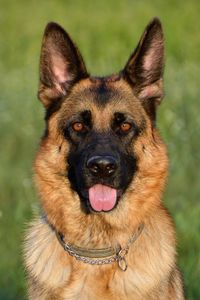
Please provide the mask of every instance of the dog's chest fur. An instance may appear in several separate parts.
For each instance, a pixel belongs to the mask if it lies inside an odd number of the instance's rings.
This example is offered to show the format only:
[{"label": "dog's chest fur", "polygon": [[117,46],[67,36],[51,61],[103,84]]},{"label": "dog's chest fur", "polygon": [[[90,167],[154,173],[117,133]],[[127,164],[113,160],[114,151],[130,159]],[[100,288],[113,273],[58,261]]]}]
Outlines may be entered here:
[{"label": "dog's chest fur", "polygon": [[[40,300],[47,299],[49,300],[54,299],[79,299],[84,300],[113,299],[168,299],[162,291],[166,290],[165,283],[170,280],[163,275],[168,274],[174,259],[174,249],[171,247],[162,239],[162,246],[153,244],[153,236],[149,238],[149,232],[145,230],[135,243],[130,249],[127,259],[128,265],[128,269],[124,272],[118,267],[117,263],[101,266],[94,266],[77,261],[66,253],[61,246],[56,237],[55,233],[43,219],[39,219],[32,225],[30,233],[27,237],[26,250],[26,263],[30,275],[31,295],[30,299],[36,299]],[[155,294],[152,288],[157,284],[158,287]],[[35,282],[33,278],[40,278],[40,282]],[[147,245],[151,239],[151,245],[144,249]],[[141,254],[144,258],[141,260]],[[50,291],[49,297],[47,291]]]}]

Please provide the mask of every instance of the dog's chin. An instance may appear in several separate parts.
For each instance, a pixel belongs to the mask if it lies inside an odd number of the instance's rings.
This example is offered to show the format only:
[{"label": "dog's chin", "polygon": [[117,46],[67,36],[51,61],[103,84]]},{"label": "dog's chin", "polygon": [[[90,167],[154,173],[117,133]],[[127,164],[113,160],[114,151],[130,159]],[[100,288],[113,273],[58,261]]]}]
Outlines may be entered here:
[{"label": "dog's chin", "polygon": [[123,193],[121,189],[117,189],[116,187],[116,199],[111,207],[106,206],[104,210],[104,207],[101,207],[100,210],[97,206],[97,210],[93,204],[92,206],[92,202],[90,198],[89,188],[85,189],[84,189],[79,192],[79,196],[83,207],[86,212],[89,213],[97,213],[95,214],[104,213],[109,213],[113,211],[114,211],[118,204]]}]

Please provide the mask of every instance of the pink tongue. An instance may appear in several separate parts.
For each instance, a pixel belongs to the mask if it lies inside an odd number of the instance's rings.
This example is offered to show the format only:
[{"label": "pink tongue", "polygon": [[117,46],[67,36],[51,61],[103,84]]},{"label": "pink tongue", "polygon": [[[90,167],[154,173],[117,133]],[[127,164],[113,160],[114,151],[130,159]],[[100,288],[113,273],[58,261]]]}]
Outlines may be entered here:
[{"label": "pink tongue", "polygon": [[96,211],[108,211],[112,209],[115,206],[117,198],[117,190],[113,188],[104,185],[98,184],[96,184],[89,189],[89,199],[91,207]]}]

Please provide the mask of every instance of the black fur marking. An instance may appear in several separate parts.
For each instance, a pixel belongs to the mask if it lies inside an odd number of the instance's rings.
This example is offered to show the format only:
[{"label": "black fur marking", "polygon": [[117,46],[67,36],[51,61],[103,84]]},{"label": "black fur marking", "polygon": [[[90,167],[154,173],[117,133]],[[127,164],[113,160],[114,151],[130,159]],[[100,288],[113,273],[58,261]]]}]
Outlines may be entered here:
[{"label": "black fur marking", "polygon": [[[81,139],[86,137],[87,133],[92,129],[92,118],[90,110],[85,110],[74,116],[66,122],[62,122],[59,126],[59,129],[68,141],[75,145],[80,142]],[[78,122],[83,122],[85,126],[85,130],[82,132],[74,132],[74,130],[72,128],[72,124]]]},{"label": "black fur marking", "polygon": [[99,106],[103,106],[107,104],[110,100],[111,99],[116,98],[116,94],[118,94],[115,92],[103,82],[97,86],[93,88],[93,92],[95,96],[94,99],[95,103]]},{"label": "black fur marking", "polygon": [[48,121],[52,115],[60,109],[63,99],[59,98],[58,100],[57,98],[55,102],[53,101],[46,110],[45,112],[45,116],[44,120],[45,118],[46,127],[44,133],[42,137],[42,139],[46,139],[44,138],[48,137],[49,132],[48,125]]},{"label": "black fur marking", "polygon": [[90,110],[86,110],[82,112],[81,111],[81,115],[80,113],[83,123],[84,121],[84,124],[91,128],[92,124],[92,119],[91,112]]},{"label": "black fur marking", "polygon": [[[69,167],[68,172],[68,178],[71,183],[72,189],[76,191],[79,194],[84,211],[89,212],[88,199],[88,189],[92,186],[96,184],[103,184],[117,189],[119,195],[125,192],[127,188],[132,180],[137,170],[137,162],[135,156],[128,151],[129,143],[125,142],[124,143],[115,135],[110,132],[106,134],[95,132],[90,132],[86,138],[80,139],[78,143],[74,144],[71,148],[70,154],[67,159]],[[115,173],[111,176],[107,177],[97,177],[93,175],[90,171],[87,166],[87,162],[91,157],[99,155],[102,156],[111,156],[115,159],[117,166]]]},{"label": "black fur marking", "polygon": [[[113,121],[111,125],[112,128],[115,133],[122,137],[126,137],[127,135],[127,139],[129,136],[129,139],[133,137],[134,135],[135,139],[139,134],[140,132],[140,128],[136,124],[132,118],[126,113],[118,112],[117,111],[114,115],[114,117]],[[124,122],[126,122],[130,124],[131,126],[130,130],[128,132],[124,132],[120,130],[120,125]]]},{"label": "black fur marking", "polygon": [[91,77],[90,79],[93,84],[93,87],[90,88],[90,93],[91,91],[94,96],[94,98],[93,99],[98,106],[103,106],[107,104],[110,100],[111,99],[118,99],[120,95],[119,95],[118,91],[110,86],[109,84],[116,81],[120,80],[120,76],[118,75],[112,75],[114,76],[102,77]]},{"label": "black fur marking", "polygon": [[156,103],[155,99],[145,99],[147,100],[143,100],[142,103],[145,110],[149,116],[151,120],[152,124],[152,125],[155,129],[156,125]]},{"label": "black fur marking", "polygon": [[143,118],[138,127],[138,135],[140,135],[145,131],[146,127],[146,123],[144,119]]},{"label": "black fur marking", "polygon": [[48,121],[51,116],[60,109],[61,105],[63,101],[63,99],[61,98],[59,98],[54,101],[52,101],[52,102],[46,110],[45,117],[45,121]]},{"label": "black fur marking", "polygon": [[117,112],[114,114],[115,118],[115,122],[118,124],[120,124],[126,120],[126,118],[125,114],[124,114],[120,112]]}]

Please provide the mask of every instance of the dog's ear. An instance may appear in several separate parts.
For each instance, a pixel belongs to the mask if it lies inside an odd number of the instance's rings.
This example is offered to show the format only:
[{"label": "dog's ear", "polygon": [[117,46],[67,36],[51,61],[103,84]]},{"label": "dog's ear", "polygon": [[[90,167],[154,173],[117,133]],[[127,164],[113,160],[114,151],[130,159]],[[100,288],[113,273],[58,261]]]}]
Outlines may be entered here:
[{"label": "dog's ear", "polygon": [[38,94],[39,99],[41,100],[47,109],[51,104],[67,95],[72,85],[81,79],[88,76],[86,68],[83,60],[77,48],[67,33],[57,24],[52,22],[47,25],[44,34],[42,45],[40,61],[40,84]]},{"label": "dog's ear", "polygon": [[145,109],[154,122],[155,120],[156,107],[158,103],[159,104],[163,96],[163,82],[164,56],[164,41],[162,27],[158,18],[154,18],[149,24],[146,28],[134,52],[130,57],[122,73],[124,77],[129,83],[133,88],[133,90],[144,106]]}]

